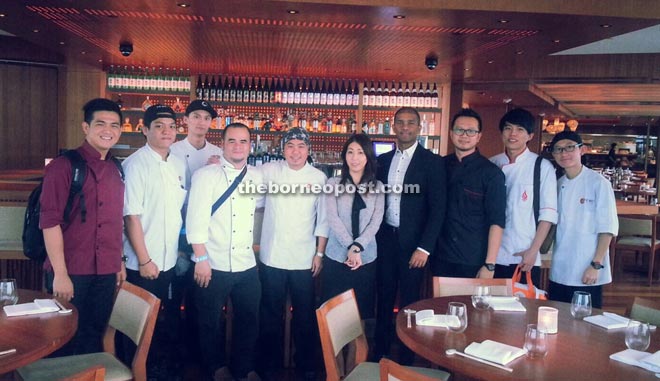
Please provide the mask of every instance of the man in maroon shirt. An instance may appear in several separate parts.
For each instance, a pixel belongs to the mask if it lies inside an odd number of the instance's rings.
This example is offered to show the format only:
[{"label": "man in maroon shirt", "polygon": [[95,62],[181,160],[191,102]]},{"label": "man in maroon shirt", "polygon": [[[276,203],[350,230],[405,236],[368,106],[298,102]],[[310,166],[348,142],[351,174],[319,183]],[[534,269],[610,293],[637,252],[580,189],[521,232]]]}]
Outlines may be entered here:
[{"label": "man in maroon shirt", "polygon": [[[40,227],[43,231],[48,258],[44,264],[47,286],[56,298],[69,301],[77,307],[79,314],[78,329],[74,337],[57,355],[83,354],[102,351],[102,337],[112,309],[114,291],[117,283],[125,279],[125,269],[122,263],[123,198],[124,186],[119,170],[111,159],[110,149],[118,140],[121,134],[121,111],[117,104],[109,100],[100,98],[89,101],[83,108],[84,120],[81,126],[86,138],[77,150],[86,162],[86,172],[82,190],[83,198],[78,196],[74,199],[68,223],[64,221],[64,212],[72,179],[72,166],[70,161],[62,156],[55,159],[46,167],[41,198]],[[86,217],[83,223],[81,216],[81,201],[86,206]]]}]

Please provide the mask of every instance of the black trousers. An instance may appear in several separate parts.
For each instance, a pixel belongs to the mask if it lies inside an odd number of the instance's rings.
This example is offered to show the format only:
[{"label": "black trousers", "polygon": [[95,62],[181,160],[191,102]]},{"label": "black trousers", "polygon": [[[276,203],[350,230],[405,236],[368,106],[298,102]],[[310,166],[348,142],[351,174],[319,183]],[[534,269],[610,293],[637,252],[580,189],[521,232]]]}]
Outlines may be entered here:
[{"label": "black trousers", "polygon": [[594,286],[569,286],[551,281],[549,283],[549,299],[568,303],[572,303],[573,293],[576,291],[583,291],[591,294],[592,308],[602,308],[602,285]]},{"label": "black trousers", "polygon": [[314,363],[316,352],[320,344],[317,328],[315,310],[315,298],[314,279],[310,270],[288,270],[262,265],[258,266],[262,288],[262,294],[260,310],[259,369],[267,371],[281,368],[283,361],[283,346],[284,310],[288,291],[291,297],[292,311],[292,319],[291,328],[295,345],[294,361],[297,369],[305,372],[314,371],[315,367]]},{"label": "black trousers", "polygon": [[[377,293],[376,326],[374,356],[378,358],[389,355],[391,343],[395,336],[393,310],[398,290],[399,300],[398,307],[402,308],[420,299],[420,287],[424,272],[423,268],[409,269],[409,263],[412,253],[403,251],[399,242],[398,230],[384,225],[377,235],[378,251],[377,270]],[[410,365],[414,358],[414,353],[401,343],[400,348],[401,357],[399,362],[404,365]]]},{"label": "black trousers", "polygon": [[323,269],[321,275],[321,302],[323,303],[331,298],[353,288],[356,297],[361,319],[373,319],[375,311],[376,261],[363,265],[356,270],[351,270],[348,266],[343,263],[338,262],[326,256],[324,260]]},{"label": "black trousers", "polygon": [[437,259],[433,262],[432,271],[433,276],[447,277],[464,278],[475,278],[483,265],[481,264],[477,265],[473,265],[457,263],[448,262]]},{"label": "black trousers", "polygon": [[[258,323],[261,294],[261,288],[257,266],[241,272],[228,272],[212,270],[212,275],[208,287],[204,288],[197,286],[195,296],[197,307],[200,337],[201,356],[206,370],[211,377],[216,370],[229,364],[233,374],[236,378],[245,378],[250,371],[255,370],[255,351],[259,327]],[[233,312],[233,321],[231,365],[225,352],[225,343],[222,339],[220,319],[223,307],[226,303],[228,297],[231,297]]]},{"label": "black trousers", "polygon": [[[78,311],[78,327],[73,339],[48,357],[54,357],[103,352],[102,340],[112,311],[116,286],[116,274],[107,274],[105,275],[70,275],[74,290],[74,297],[71,301]],[[46,272],[46,288],[51,295],[54,273]]]}]

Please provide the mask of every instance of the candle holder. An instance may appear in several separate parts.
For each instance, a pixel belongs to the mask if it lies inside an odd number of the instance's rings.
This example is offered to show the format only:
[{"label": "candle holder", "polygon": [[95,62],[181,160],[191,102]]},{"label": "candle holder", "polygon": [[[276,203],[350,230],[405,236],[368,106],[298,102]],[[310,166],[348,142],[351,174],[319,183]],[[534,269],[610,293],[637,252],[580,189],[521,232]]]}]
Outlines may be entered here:
[{"label": "candle holder", "polygon": [[558,330],[558,311],[556,308],[548,307],[538,307],[538,318],[537,325],[539,330],[547,333],[548,334],[556,334]]}]

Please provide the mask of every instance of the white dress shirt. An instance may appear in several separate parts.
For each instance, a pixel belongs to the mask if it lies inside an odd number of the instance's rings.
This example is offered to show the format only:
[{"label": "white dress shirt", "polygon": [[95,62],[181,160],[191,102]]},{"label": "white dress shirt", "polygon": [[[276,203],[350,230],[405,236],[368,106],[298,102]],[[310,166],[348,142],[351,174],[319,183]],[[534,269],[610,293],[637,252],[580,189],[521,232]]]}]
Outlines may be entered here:
[{"label": "white dress shirt", "polygon": [[[124,215],[138,215],[143,229],[145,243],[149,256],[161,271],[167,271],[175,265],[178,254],[178,239],[182,224],[181,211],[186,196],[184,163],[174,155],[169,155],[165,160],[147,144],[126,158],[122,164],[125,174]],[[124,254],[128,257],[126,268],[133,270],[139,270],[137,255],[124,232]]]},{"label": "white dress shirt", "polygon": [[[412,158],[419,143],[415,142],[412,146],[402,151],[397,147],[388,172],[388,185],[391,187],[403,185],[406,172],[410,164]],[[399,227],[400,223],[400,213],[401,193],[389,193],[387,196],[387,207],[385,213],[385,222],[389,225],[395,227]]]},{"label": "white dress shirt", "polygon": [[[260,246],[260,259],[265,265],[281,269],[294,270],[305,270],[311,268],[313,259],[316,252],[316,236],[328,237],[328,227],[326,219],[326,207],[321,194],[305,193],[299,192],[295,194],[267,194],[265,198],[265,207]],[[267,184],[271,182],[279,184],[297,184],[305,187],[309,190],[312,184],[317,184],[322,188],[326,181],[326,176],[319,170],[308,164],[299,170],[292,170],[285,161],[267,163],[258,167],[263,176],[263,181]]]},{"label": "white dress shirt", "polygon": [[186,171],[186,183],[189,189],[191,182],[192,174],[198,169],[206,165],[210,157],[214,155],[222,156],[222,149],[205,140],[204,148],[198,149],[191,144],[187,138],[173,144],[170,149],[171,154],[175,155],[185,163]]},{"label": "white dress shirt", "polygon": [[[256,262],[253,247],[253,231],[255,208],[260,195],[256,194],[242,194],[240,185],[215,213],[211,215],[212,206],[242,171],[242,168],[237,169],[223,158],[220,164],[207,165],[199,169],[193,174],[186,219],[187,241],[192,244],[205,244],[211,269],[228,272],[238,272],[247,270],[255,266]],[[253,167],[249,167],[242,183],[262,184],[261,176]]]},{"label": "white dress shirt", "polygon": [[[559,196],[559,218],[557,228],[556,242],[553,249],[550,279],[554,282],[569,286],[584,286],[582,279],[584,272],[590,265],[594,258],[600,233],[609,233],[615,236],[618,234],[618,221],[615,198],[610,183],[601,175],[588,168],[583,166],[581,171],[573,180],[563,176],[558,180]],[[605,255],[602,262],[604,268],[598,271],[598,277],[595,285],[601,285],[611,283],[611,270],[608,251]]]},{"label": "white dress shirt", "polygon": [[[533,189],[534,168],[537,155],[526,148],[516,159],[512,164],[505,152],[489,159],[500,168],[505,175],[507,205],[506,206],[506,222],[501,244],[497,258],[496,263],[502,265],[519,264],[523,257],[514,257],[513,254],[529,249],[536,234],[536,225],[533,208],[534,193]],[[557,222],[557,198],[556,177],[554,168],[549,161],[545,160],[541,164],[540,185],[539,221]],[[541,257],[537,254],[535,266],[541,266]]]}]

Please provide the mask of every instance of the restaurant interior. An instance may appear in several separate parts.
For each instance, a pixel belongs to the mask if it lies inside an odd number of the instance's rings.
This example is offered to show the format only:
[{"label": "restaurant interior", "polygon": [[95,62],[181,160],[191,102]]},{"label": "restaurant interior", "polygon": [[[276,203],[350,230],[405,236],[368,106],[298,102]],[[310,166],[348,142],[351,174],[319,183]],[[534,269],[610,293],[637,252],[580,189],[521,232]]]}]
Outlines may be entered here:
[{"label": "restaurant interior", "polygon": [[[452,116],[466,106],[482,115],[484,128],[479,150],[487,158],[503,151],[498,124],[503,113],[522,106],[537,117],[537,131],[528,148],[551,159],[545,148],[555,134],[565,129],[579,132],[584,140],[583,163],[602,172],[614,186],[619,216],[649,220],[651,248],[645,252],[621,245],[614,270],[614,282],[604,287],[604,310],[624,315],[637,296],[660,302],[658,271],[653,259],[660,245],[656,240],[659,190],[656,184],[660,169],[656,164],[660,126],[660,2],[656,0],[503,0],[477,1],[453,0],[222,0],[4,0],[0,2],[0,227],[0,278],[17,278],[21,289],[41,290],[43,275],[38,265],[25,259],[19,243],[26,197],[41,179],[45,160],[56,157],[61,150],[77,147],[83,139],[81,106],[90,98],[103,97],[122,101],[128,126],[114,152],[123,158],[144,144],[142,134],[136,131],[146,101],[184,107],[198,96],[199,82],[212,81],[218,89],[234,80],[267,85],[294,83],[352,89],[355,103],[324,105],[270,100],[234,102],[216,96],[211,100],[221,114],[208,140],[219,141],[219,129],[229,120],[259,121],[253,135],[267,154],[281,135],[279,124],[301,123],[302,119],[330,121],[334,129],[312,131],[313,158],[327,165],[354,128],[367,130],[376,142],[393,142],[393,136],[382,132],[380,125],[392,119],[397,107],[369,100],[374,87],[392,91],[410,87],[421,95],[437,86],[437,105],[418,105],[428,125],[423,144],[443,156],[453,151],[448,135]],[[137,78],[157,77],[172,80],[172,89],[110,85],[110,80],[122,75]],[[293,373],[284,372],[282,380],[294,380]],[[506,379],[507,374],[493,374],[489,379]],[[651,338],[658,350],[657,331]],[[270,131],[263,128],[265,121],[274,126]],[[480,379],[468,371],[465,379]],[[607,159],[614,143],[613,162]],[[319,371],[326,368],[319,358]]]}]

